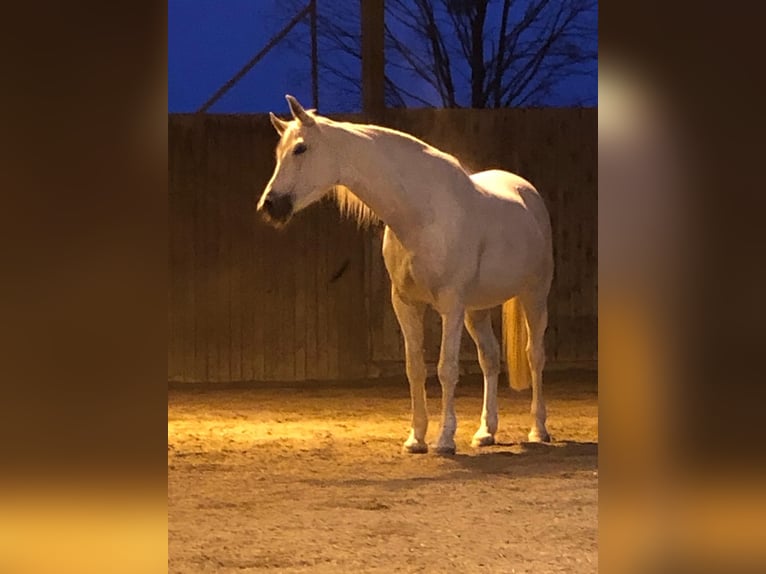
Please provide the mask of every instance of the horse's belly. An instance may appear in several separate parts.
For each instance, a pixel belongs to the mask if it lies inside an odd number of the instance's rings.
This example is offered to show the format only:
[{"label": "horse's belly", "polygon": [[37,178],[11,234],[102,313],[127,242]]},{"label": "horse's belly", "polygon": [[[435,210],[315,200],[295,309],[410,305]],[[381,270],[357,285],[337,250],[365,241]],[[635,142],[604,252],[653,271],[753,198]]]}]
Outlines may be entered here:
[{"label": "horse's belly", "polygon": [[487,308],[499,305],[523,291],[526,285],[536,281],[538,275],[542,275],[545,271],[545,255],[541,246],[537,242],[525,243],[517,242],[511,247],[486,250],[481,259],[477,275],[466,291],[466,306],[472,309]]},{"label": "horse's belly", "polygon": [[506,277],[498,276],[489,277],[487,281],[480,281],[473,285],[471,289],[467,290],[465,297],[466,307],[469,309],[484,309],[496,306],[519,294],[524,288],[526,278],[520,275],[510,275]]}]

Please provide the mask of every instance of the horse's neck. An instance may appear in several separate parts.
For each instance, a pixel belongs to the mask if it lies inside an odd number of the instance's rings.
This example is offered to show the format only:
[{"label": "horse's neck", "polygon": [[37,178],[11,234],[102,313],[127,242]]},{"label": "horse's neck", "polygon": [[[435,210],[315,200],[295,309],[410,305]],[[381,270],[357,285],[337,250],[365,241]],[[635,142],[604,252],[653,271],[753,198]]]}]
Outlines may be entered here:
[{"label": "horse's neck", "polygon": [[460,169],[451,165],[445,160],[425,154],[420,143],[391,132],[372,127],[365,127],[364,131],[357,134],[352,131],[343,134],[337,148],[346,159],[342,169],[341,184],[347,187],[405,242],[409,236],[436,220],[441,219],[439,211],[454,205],[455,201],[443,198],[445,194],[454,192],[442,182],[451,170]]}]

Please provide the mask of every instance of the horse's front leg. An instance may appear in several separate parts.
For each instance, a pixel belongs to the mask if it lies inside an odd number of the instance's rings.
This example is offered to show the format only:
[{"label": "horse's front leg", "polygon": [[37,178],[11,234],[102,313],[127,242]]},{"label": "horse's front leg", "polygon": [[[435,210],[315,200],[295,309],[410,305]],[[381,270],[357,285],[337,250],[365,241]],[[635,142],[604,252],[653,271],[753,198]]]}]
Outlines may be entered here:
[{"label": "horse's front leg", "polygon": [[457,424],[454,401],[454,394],[459,375],[459,355],[464,317],[464,309],[456,306],[447,311],[442,313],[442,333],[438,375],[442,390],[442,418],[440,435],[435,448],[436,452],[440,454],[455,454],[456,448],[454,438]]},{"label": "horse's front leg", "polygon": [[424,327],[423,323],[425,308],[425,304],[406,302],[402,300],[396,289],[392,287],[392,301],[394,310],[404,336],[406,359],[406,371],[410,387],[412,407],[412,420],[410,434],[403,446],[404,451],[410,453],[425,453],[429,450],[425,440],[428,424],[428,417],[426,403],[425,385],[427,373],[424,355],[423,340]]}]

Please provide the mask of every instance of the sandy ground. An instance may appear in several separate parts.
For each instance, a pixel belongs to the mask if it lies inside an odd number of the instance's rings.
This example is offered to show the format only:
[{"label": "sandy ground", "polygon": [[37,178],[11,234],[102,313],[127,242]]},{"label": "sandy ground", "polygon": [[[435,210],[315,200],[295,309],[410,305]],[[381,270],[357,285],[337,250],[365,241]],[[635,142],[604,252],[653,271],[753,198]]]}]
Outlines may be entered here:
[{"label": "sandy ground", "polygon": [[[246,389],[169,391],[168,436],[169,572],[406,572],[587,573],[597,572],[597,388],[594,374],[571,373],[551,375],[546,384],[552,445],[524,444],[529,425],[529,395],[501,387],[499,445],[478,450],[469,446],[481,412],[481,378],[462,377],[457,395],[458,424],[457,456],[403,455],[400,450],[409,428],[409,390],[404,380],[274,385]],[[436,438],[440,405],[438,382],[429,382],[430,442]]]}]

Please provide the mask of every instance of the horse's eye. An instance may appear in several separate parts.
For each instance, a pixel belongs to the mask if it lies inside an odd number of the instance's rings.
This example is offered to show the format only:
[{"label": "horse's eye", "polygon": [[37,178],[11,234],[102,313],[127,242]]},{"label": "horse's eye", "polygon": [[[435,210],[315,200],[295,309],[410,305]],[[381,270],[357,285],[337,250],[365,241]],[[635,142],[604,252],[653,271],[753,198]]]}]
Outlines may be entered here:
[{"label": "horse's eye", "polygon": [[307,147],[303,142],[299,143],[294,147],[293,152],[294,155],[298,155],[304,153],[307,149]]}]

